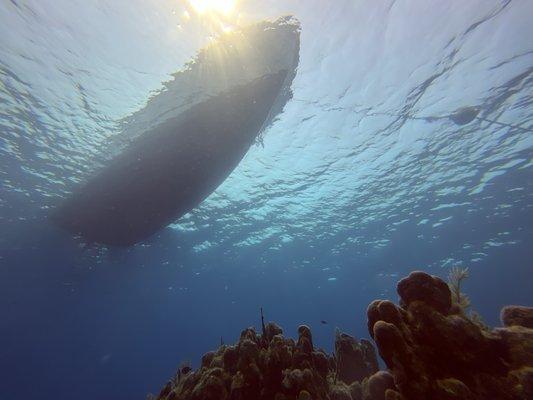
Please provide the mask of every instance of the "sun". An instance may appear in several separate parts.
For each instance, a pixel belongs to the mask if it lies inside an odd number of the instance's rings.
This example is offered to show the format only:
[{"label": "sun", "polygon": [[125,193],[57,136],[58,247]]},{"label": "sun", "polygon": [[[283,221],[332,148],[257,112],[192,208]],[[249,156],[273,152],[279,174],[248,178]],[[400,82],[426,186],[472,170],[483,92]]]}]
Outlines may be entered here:
[{"label": "sun", "polygon": [[188,0],[197,13],[202,14],[209,12],[214,12],[221,13],[225,15],[229,15],[235,7],[237,0]]}]

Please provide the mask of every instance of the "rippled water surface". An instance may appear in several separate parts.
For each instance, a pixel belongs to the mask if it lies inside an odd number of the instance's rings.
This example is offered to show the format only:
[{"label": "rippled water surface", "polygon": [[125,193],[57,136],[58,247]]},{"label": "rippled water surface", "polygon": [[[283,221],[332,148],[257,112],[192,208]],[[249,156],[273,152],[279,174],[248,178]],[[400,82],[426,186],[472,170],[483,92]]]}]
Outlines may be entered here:
[{"label": "rippled water surface", "polygon": [[[289,329],[303,321],[312,324],[324,319],[364,336],[364,308],[373,297],[395,297],[394,284],[399,276],[416,267],[444,276],[452,265],[471,267],[471,296],[490,323],[497,323],[497,309],[506,302],[533,303],[530,290],[533,222],[533,40],[533,1],[510,1],[264,1],[242,0],[233,15],[208,18],[181,1],[4,1],[0,3],[0,289],[7,330],[0,334],[5,347],[0,352],[0,369],[12,377],[9,383],[0,383],[0,398],[12,398],[19,389],[30,399],[41,389],[50,398],[67,398],[82,390],[75,398],[142,398],[148,390],[156,391],[183,357],[195,359],[218,343],[220,335],[235,339],[240,329],[256,322],[256,310],[262,304]],[[164,84],[225,28],[292,13],[301,23],[300,65],[292,87],[293,98],[228,179],[202,205],[151,239],[128,250],[97,248],[82,249],[76,240],[51,226],[46,217],[52,207],[112,156],[116,142],[127,139],[122,123],[168,86]],[[474,121],[460,126],[449,117],[463,107],[474,107],[480,112]],[[328,347],[332,332],[317,332],[318,340]],[[18,389],[28,379],[35,384]]]}]

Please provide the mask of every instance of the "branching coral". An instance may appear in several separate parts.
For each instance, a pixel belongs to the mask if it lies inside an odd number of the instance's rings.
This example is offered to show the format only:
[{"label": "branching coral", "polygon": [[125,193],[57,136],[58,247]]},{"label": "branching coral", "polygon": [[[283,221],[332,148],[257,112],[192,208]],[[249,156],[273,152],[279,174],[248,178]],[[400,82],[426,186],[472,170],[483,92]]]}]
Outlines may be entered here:
[{"label": "branching coral", "polygon": [[466,313],[471,304],[469,298],[465,294],[461,292],[461,285],[462,281],[469,277],[469,268],[453,267],[450,271],[448,275],[448,285],[450,289],[452,296],[452,301],[456,304],[460,306],[462,310]]},{"label": "branching coral", "polygon": [[451,292],[452,302],[457,305],[458,305],[463,314],[480,327],[484,329],[490,329],[485,324],[480,314],[475,311],[471,310],[471,302],[468,296],[460,291],[462,282],[470,276],[468,268],[453,267],[448,274],[448,282],[447,282]]}]

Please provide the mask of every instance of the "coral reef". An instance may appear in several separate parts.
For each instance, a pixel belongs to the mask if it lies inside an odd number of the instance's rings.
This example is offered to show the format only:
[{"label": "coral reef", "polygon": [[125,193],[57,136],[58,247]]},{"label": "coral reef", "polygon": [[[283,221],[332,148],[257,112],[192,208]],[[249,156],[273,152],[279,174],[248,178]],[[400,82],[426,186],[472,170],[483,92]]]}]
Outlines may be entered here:
[{"label": "coral reef", "polygon": [[336,378],[348,385],[356,381],[363,381],[364,378],[370,376],[378,371],[378,363],[376,353],[374,347],[370,341],[363,339],[359,342],[352,337],[337,330],[335,344],[335,350],[337,366],[337,371]]},{"label": "coral reef", "polygon": [[242,331],[238,343],[233,346],[222,345],[216,352],[209,352],[203,356],[200,368],[196,371],[188,371],[185,375],[180,368],[177,376],[167,383],[157,398],[163,400],[324,400],[379,400],[384,399],[385,390],[394,385],[392,377],[389,373],[384,371],[378,372],[377,355],[371,342],[363,340],[359,343],[354,337],[338,332],[335,345],[336,351],[334,355],[328,355],[322,350],[314,348],[310,327],[303,325],[298,328],[298,339],[285,338],[280,327],[271,322],[265,325],[262,321],[262,333],[258,334],[252,327]]},{"label": "coral reef", "polygon": [[453,267],[450,271],[448,277],[448,285],[451,292],[452,299],[453,303],[458,305],[466,312],[470,306],[470,301],[468,297],[461,291],[461,287],[462,281],[469,277],[469,273],[468,268]]},{"label": "coral reef", "polygon": [[501,316],[501,320],[505,327],[515,326],[520,326],[528,328],[533,329],[533,308],[529,307],[517,306],[507,306],[502,309]]},{"label": "coral reef", "polygon": [[484,400],[493,399],[506,400],[533,399],[533,330],[528,327],[533,313],[532,308],[514,307],[503,309],[502,318],[506,327],[492,330],[485,329],[467,317],[463,312],[461,305],[453,302],[451,289],[440,279],[422,272],[414,272],[399,282],[397,289],[400,299],[400,307],[389,301],[376,300],[368,308],[368,324],[369,330],[377,345],[380,355],[393,375],[397,389],[389,389],[386,399],[425,400],[449,400],[453,399]]},{"label": "coral reef", "polygon": [[163,400],[462,400],[533,400],[533,307],[509,306],[502,310],[501,317],[504,327],[490,330],[465,311],[471,305],[460,291],[460,283],[467,275],[467,270],[456,270],[451,274],[449,283],[423,272],[414,272],[398,283],[399,306],[388,300],[375,300],[367,309],[369,331],[388,369],[379,372],[376,352],[372,343],[363,339],[359,341],[337,330],[335,340],[335,353],[330,355],[314,347],[311,329],[303,324],[298,329],[298,339],[285,338],[281,328],[274,323],[265,324],[261,309],[261,335],[251,328],[242,331],[238,343],[232,346],[222,345],[217,350],[204,355],[199,369],[194,371],[187,365],[181,367],[176,375],[154,399]]}]

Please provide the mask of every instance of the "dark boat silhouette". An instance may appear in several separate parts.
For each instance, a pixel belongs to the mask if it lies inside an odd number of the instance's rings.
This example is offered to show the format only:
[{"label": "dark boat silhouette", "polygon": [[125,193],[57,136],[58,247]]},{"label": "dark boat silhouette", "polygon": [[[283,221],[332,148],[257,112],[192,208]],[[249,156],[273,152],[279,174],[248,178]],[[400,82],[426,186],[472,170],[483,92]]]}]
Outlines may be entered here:
[{"label": "dark boat silhouette", "polygon": [[[55,211],[52,218],[60,226],[75,234],[81,235],[86,242],[123,246],[132,245],[149,237],[198,205],[216,189],[231,173],[263,130],[281,110],[291,95],[290,85],[295,75],[299,50],[299,27],[292,19],[285,18],[274,22],[265,22],[236,33],[200,54],[191,70],[176,75],[177,89],[172,87],[151,99],[147,106],[128,121],[130,132],[143,131],[142,125],[149,126],[148,130],[134,138],[128,146],[106,166],[78,188]],[[168,104],[172,93],[179,93],[184,99],[183,90],[185,83],[193,94],[203,84],[208,87],[198,94],[189,96],[193,105],[183,111],[183,103],[175,107]],[[238,61],[233,53],[239,46],[244,47]]]}]

